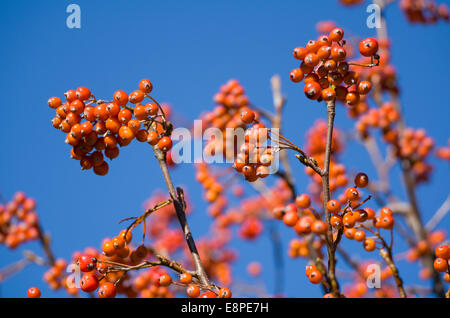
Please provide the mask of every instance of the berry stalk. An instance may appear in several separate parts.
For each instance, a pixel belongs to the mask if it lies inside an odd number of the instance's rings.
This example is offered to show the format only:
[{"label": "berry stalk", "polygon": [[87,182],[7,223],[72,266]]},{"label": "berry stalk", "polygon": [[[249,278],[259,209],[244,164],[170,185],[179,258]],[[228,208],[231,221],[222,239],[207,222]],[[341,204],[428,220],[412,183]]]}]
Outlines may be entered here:
[{"label": "berry stalk", "polygon": [[327,102],[327,115],[328,119],[327,136],[325,153],[324,166],[321,174],[324,198],[323,200],[324,204],[324,209],[328,225],[328,229],[326,235],[328,259],[328,271],[327,275],[331,284],[331,292],[338,297],[340,296],[339,285],[335,275],[336,263],[335,253],[336,249],[333,240],[332,224],[331,223],[331,214],[327,207],[327,203],[330,199],[329,176],[329,169],[330,165],[332,140],[335,112],[335,100],[333,99]]},{"label": "berry stalk", "polygon": [[185,203],[182,197],[182,193],[180,188],[176,191],[171,178],[167,165],[165,153],[160,150],[157,146],[153,146],[154,154],[157,159],[159,164],[170,195],[172,199],[178,219],[187,243],[196,269],[196,273],[199,279],[202,284],[207,286],[209,285],[209,281],[206,273],[201,262],[197,248],[186,218],[185,209]]}]

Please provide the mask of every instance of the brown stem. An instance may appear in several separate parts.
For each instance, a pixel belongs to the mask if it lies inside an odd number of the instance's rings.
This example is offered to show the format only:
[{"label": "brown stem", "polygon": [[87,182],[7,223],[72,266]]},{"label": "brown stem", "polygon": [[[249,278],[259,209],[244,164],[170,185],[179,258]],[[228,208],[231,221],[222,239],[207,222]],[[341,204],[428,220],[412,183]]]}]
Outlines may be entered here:
[{"label": "brown stem", "polygon": [[329,169],[331,158],[332,138],[335,114],[335,100],[327,101],[327,113],[328,121],[327,136],[325,154],[324,165],[321,176],[322,180],[324,209],[326,218],[328,225],[328,229],[326,235],[328,259],[328,275],[331,285],[331,291],[335,296],[340,297],[339,285],[335,275],[336,263],[335,253],[336,249],[333,239],[333,235],[331,221],[331,214],[327,208],[327,203],[330,199],[329,178]]},{"label": "brown stem", "polygon": [[403,286],[403,281],[399,275],[399,271],[393,260],[392,252],[393,238],[393,233],[392,229],[390,230],[391,238],[389,246],[386,241],[380,234],[377,230],[377,232],[361,224],[360,227],[365,229],[373,234],[380,240],[382,247],[379,251],[380,256],[383,258],[386,263],[390,268],[393,274],[396,285],[400,295],[403,298],[407,298],[407,295]]},{"label": "brown stem", "polygon": [[38,237],[41,244],[47,257],[47,259],[50,265],[53,266],[55,262],[55,258],[51,249],[50,244],[50,238],[46,235],[43,232],[43,231],[42,227],[38,224],[37,227],[38,233]]},{"label": "brown stem", "polygon": [[206,273],[201,262],[199,254],[193,237],[191,232],[186,218],[185,209],[185,203],[182,197],[182,193],[180,187],[178,192],[176,191],[171,178],[167,165],[166,160],[165,153],[160,150],[157,146],[153,146],[154,152],[159,164],[165,181],[174,205],[177,216],[181,227],[183,232],[195,266],[198,277],[200,281],[203,285],[209,285],[209,281]]},{"label": "brown stem", "polygon": [[403,286],[403,282],[399,274],[398,268],[396,266],[393,261],[392,256],[390,249],[385,248],[381,248],[379,252],[380,256],[383,258],[386,263],[390,268],[393,274],[395,282],[401,298],[407,298],[407,295]]}]

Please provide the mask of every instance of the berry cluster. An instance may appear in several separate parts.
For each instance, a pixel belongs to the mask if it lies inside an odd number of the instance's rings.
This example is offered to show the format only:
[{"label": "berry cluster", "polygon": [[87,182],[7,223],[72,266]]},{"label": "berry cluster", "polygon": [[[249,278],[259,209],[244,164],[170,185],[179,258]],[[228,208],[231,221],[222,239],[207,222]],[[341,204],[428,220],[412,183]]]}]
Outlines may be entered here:
[{"label": "berry cluster", "polygon": [[[216,149],[222,151],[224,158],[234,158],[235,154],[235,149],[233,148],[227,149],[226,128],[231,128],[235,129],[240,128],[245,128],[245,124],[241,116],[242,112],[250,108],[249,98],[245,95],[245,91],[242,85],[237,80],[233,79],[221,86],[219,92],[215,94],[213,99],[216,104],[213,111],[204,113],[200,117],[203,124],[203,130],[212,127],[220,129],[224,138],[223,140],[218,140],[212,139],[205,145],[204,152],[207,155],[214,155]],[[255,111],[253,114],[256,121],[259,117],[259,114]]]},{"label": "berry cluster", "polygon": [[[49,106],[56,110],[56,115],[52,120],[53,126],[66,134],[66,143],[72,146],[71,153],[72,158],[79,160],[82,170],[93,169],[94,173],[103,176],[108,173],[109,166],[105,160],[105,156],[111,160],[119,156],[119,146],[124,147],[130,144],[133,139],[143,142],[147,142],[153,146],[157,145],[164,152],[170,151],[172,145],[170,125],[166,121],[166,117],[163,109],[149,94],[154,87],[149,80],[144,79],[139,82],[139,89],[129,94],[121,90],[115,91],[112,101],[97,100],[86,87],[80,87],[75,90],[69,90],[64,94],[66,100],[63,104],[59,97],[51,97],[48,101]],[[149,98],[151,102],[144,104],[144,98]],[[128,103],[136,106],[131,108]]]},{"label": "berry cluster", "polygon": [[296,203],[291,203],[284,207],[278,207],[273,210],[273,216],[277,219],[282,220],[285,225],[294,228],[298,235],[306,235],[312,233],[319,235],[324,235],[328,229],[328,224],[320,219],[320,217],[310,205],[311,201],[307,194],[302,194],[296,198]]},{"label": "berry cluster", "polygon": [[17,248],[20,244],[38,239],[40,234],[39,221],[37,213],[35,212],[36,206],[35,200],[31,198],[27,198],[23,192],[17,192],[12,200],[4,205],[0,204],[0,243],[5,244],[8,248],[13,249]]},{"label": "berry cluster", "polygon": [[322,251],[322,247],[327,243],[322,239],[316,239],[312,242],[311,247],[308,243],[307,239],[302,237],[303,238],[295,238],[290,241],[289,246],[288,253],[289,257],[294,258],[302,257],[303,258],[307,258],[314,254],[310,252],[313,252],[309,249],[312,248],[315,255],[322,258],[323,256]]},{"label": "berry cluster", "polygon": [[450,245],[441,245],[436,248],[435,252],[436,258],[434,262],[434,268],[437,272],[444,273],[444,279],[446,282],[450,282]]},{"label": "berry cluster", "polygon": [[450,21],[449,13],[449,9],[447,4],[442,4],[438,5],[435,1],[431,0],[401,0],[399,5],[409,22],[414,23],[430,24],[435,23],[439,20]]},{"label": "berry cluster", "polygon": [[[267,177],[271,172],[270,167],[274,161],[275,153],[271,146],[266,144],[269,137],[268,130],[262,123],[256,123],[245,131],[245,141],[241,145],[233,166],[237,172],[241,173],[245,178],[246,181],[253,182],[261,178]],[[249,124],[253,122],[247,117],[254,112],[250,110],[245,110],[240,114],[243,121]],[[252,118],[255,116],[249,116]]]},{"label": "berry cluster", "polygon": [[369,128],[377,128],[381,130],[383,134],[385,141],[392,143],[396,141],[397,137],[397,130],[393,127],[398,121],[400,117],[399,113],[391,102],[384,102],[380,108],[372,108],[366,113],[359,117],[355,125],[356,126],[356,130],[362,138],[366,138],[369,134]]},{"label": "berry cluster", "polygon": [[323,275],[318,268],[314,265],[307,265],[306,268],[305,273],[311,283],[316,284],[317,284],[321,283],[323,279]]},{"label": "berry cluster", "polygon": [[418,183],[423,181],[427,181],[432,170],[432,166],[428,163],[426,161],[434,146],[434,141],[431,137],[427,136],[425,129],[419,129],[415,130],[411,128],[406,128],[398,140],[397,144],[395,144],[399,158],[407,158],[410,162],[412,166],[412,171],[415,177],[415,181]]},{"label": "berry cluster", "polygon": [[[293,82],[299,82],[303,80],[305,84],[304,91],[307,98],[320,101],[324,100],[328,101],[336,99],[343,102],[349,106],[355,106],[360,100],[360,96],[368,94],[371,89],[371,82],[364,80],[360,80],[358,73],[350,70],[351,63],[347,62],[347,52],[344,46],[345,42],[343,39],[344,31],[340,28],[335,28],[327,35],[322,35],[316,40],[310,40],[305,47],[298,47],[294,49],[293,54],[295,58],[302,61],[300,67],[291,71],[290,77]],[[373,38],[366,38],[359,43],[359,51],[363,56],[371,58],[371,64],[367,66],[373,66],[373,59],[380,59],[377,54],[378,48],[378,42]]]},{"label": "berry cluster", "polygon": [[57,259],[53,265],[44,273],[43,278],[44,280],[49,286],[52,290],[57,290],[61,288],[65,289],[69,295],[74,296],[78,295],[78,288],[68,285],[67,277],[66,274],[67,264],[66,260],[62,259]]}]

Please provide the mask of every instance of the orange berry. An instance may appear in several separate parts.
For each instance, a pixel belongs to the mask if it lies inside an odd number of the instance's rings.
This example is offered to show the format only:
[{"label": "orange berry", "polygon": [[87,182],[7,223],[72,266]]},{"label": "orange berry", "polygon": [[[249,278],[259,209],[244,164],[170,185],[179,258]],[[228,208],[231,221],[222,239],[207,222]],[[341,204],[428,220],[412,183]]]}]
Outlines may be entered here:
[{"label": "orange berry", "polygon": [[51,108],[56,109],[60,106],[61,106],[61,99],[58,97],[52,97],[48,100],[48,104]]},{"label": "orange berry", "polygon": [[190,284],[192,281],[192,275],[188,273],[184,273],[180,275],[180,282],[184,284]]},{"label": "orange berry", "polygon": [[159,149],[165,152],[169,151],[172,147],[172,141],[170,137],[166,136],[159,140],[157,144]]},{"label": "orange berry", "polygon": [[327,209],[330,213],[337,214],[341,209],[341,204],[336,200],[329,200],[327,203]]},{"label": "orange berry", "polygon": [[307,194],[302,194],[296,197],[296,203],[300,208],[305,209],[309,207],[311,203],[311,199],[310,198]]},{"label": "orange berry", "polygon": [[369,180],[368,176],[364,173],[361,172],[357,174],[354,181],[356,186],[360,188],[363,188],[367,186],[369,181]]},{"label": "orange berry", "polygon": [[126,232],[128,231],[125,229],[123,230],[119,233],[119,236],[123,238],[124,238],[126,243],[129,244],[132,240],[132,232],[130,231]]},{"label": "orange berry", "polygon": [[118,115],[118,120],[123,124],[127,124],[129,120],[131,120],[133,113],[128,109],[125,108],[121,110]]},{"label": "orange berry", "polygon": [[439,272],[446,272],[449,270],[449,266],[448,261],[442,258],[436,258],[433,264],[435,270]]},{"label": "orange berry", "polygon": [[364,249],[369,252],[374,251],[376,248],[376,244],[374,240],[369,238],[370,239],[365,239],[363,245]]},{"label": "orange berry", "polygon": [[99,298],[113,298],[116,296],[117,290],[116,286],[112,283],[110,282],[106,282],[101,284],[99,290],[98,288],[98,292]]},{"label": "orange berry", "polygon": [[221,288],[219,291],[219,298],[230,298],[232,297],[232,293],[231,293],[230,289],[226,288]]},{"label": "orange berry", "polygon": [[76,90],[76,95],[79,100],[83,101],[87,100],[91,97],[91,93],[89,89],[85,87],[78,87]]},{"label": "orange berry", "polygon": [[304,77],[304,73],[303,72],[300,68],[296,68],[291,71],[290,76],[291,81],[296,83],[302,81],[303,77]]},{"label": "orange berry", "polygon": [[246,124],[251,124],[255,119],[255,113],[251,110],[247,108],[246,108],[241,111],[240,116],[241,120]]},{"label": "orange berry", "polygon": [[365,232],[362,230],[357,230],[354,234],[354,239],[359,242],[361,242],[365,240],[366,236]]},{"label": "orange berry", "polygon": [[142,102],[145,96],[143,92],[140,90],[138,90],[133,92],[129,95],[129,99],[130,103],[134,104],[138,104],[138,103]]},{"label": "orange berry", "polygon": [[359,199],[360,197],[359,193],[357,189],[353,187],[349,187],[345,192],[345,195],[347,199],[347,200],[351,201],[355,201]]},{"label": "orange berry", "polygon": [[200,294],[200,290],[198,286],[196,285],[189,285],[186,290],[187,294],[190,298],[197,298]]},{"label": "orange berry", "polygon": [[330,32],[329,39],[334,42],[338,42],[342,40],[344,35],[344,33],[343,29],[339,28],[335,28]]},{"label": "orange berry", "polygon": [[316,284],[318,284],[322,282],[323,277],[322,273],[319,270],[315,269],[317,270],[312,270],[308,277],[311,283]]},{"label": "orange berry", "polygon": [[172,279],[170,275],[164,274],[159,277],[159,282],[160,286],[167,286],[171,285],[172,281]]},{"label": "orange berry", "polygon": [[297,212],[296,212],[290,211],[292,212],[285,213],[282,219],[283,219],[284,224],[291,227],[295,226],[299,218]]},{"label": "orange berry", "polygon": [[372,38],[366,38],[360,42],[358,47],[361,54],[362,55],[368,57],[372,56],[377,53],[378,49],[378,43],[376,39]]},{"label": "orange berry", "polygon": [[321,220],[317,220],[316,222],[315,220],[311,227],[312,232],[319,235],[322,235],[326,233],[328,229],[328,227],[327,223]]},{"label": "orange berry", "polygon": [[121,106],[125,106],[127,104],[128,100],[128,94],[125,92],[121,90],[119,90],[114,93],[113,98],[116,103]]},{"label": "orange berry", "polygon": [[440,245],[442,246],[438,246],[435,251],[436,257],[448,260],[450,259],[450,246],[446,245]]},{"label": "orange berry", "polygon": [[151,92],[153,88],[153,86],[151,82],[147,79],[142,79],[139,83],[139,88],[143,93],[147,93],[147,94]]}]

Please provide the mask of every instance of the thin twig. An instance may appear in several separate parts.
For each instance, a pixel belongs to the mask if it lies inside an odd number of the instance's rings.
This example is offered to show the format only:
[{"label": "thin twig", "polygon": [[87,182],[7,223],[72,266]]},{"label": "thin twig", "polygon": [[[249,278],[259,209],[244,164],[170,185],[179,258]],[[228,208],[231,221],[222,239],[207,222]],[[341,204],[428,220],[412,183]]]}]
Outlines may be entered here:
[{"label": "thin twig", "polygon": [[188,224],[185,212],[185,203],[182,197],[182,191],[179,187],[177,192],[174,186],[167,166],[165,153],[163,152],[155,145],[153,148],[155,156],[159,164],[165,181],[174,205],[177,216],[181,227],[183,232],[195,266],[197,275],[199,279],[203,285],[209,285],[209,281],[206,273],[201,262],[200,258],[195,242]]}]

